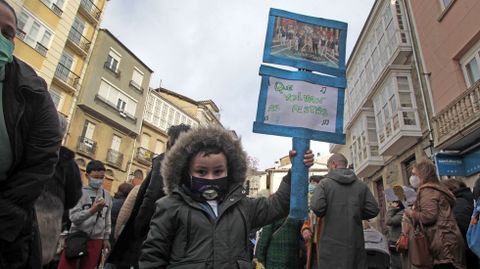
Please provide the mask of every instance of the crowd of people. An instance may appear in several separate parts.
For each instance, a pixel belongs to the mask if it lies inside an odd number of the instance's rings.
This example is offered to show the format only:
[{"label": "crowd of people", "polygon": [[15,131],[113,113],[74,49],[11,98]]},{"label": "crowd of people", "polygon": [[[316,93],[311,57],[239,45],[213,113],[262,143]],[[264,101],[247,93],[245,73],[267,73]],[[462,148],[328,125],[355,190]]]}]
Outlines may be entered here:
[{"label": "crowd of people", "polygon": [[[387,214],[388,240],[367,223],[379,214],[379,206],[368,186],[357,177],[342,154],[333,154],[327,161],[328,174],[309,178],[309,217],[304,221],[289,218],[291,173],[286,174],[276,192],[266,197],[248,198],[244,185],[247,174],[247,157],[240,140],[232,131],[213,126],[192,128],[182,124],[169,127],[166,152],[153,159],[151,170],[140,186],[122,183],[113,197],[103,187],[106,169],[102,161],[92,160],[86,166],[84,176],[87,184],[83,185],[81,172],[74,160],[74,152],[60,145],[66,129],[66,119],[57,113],[44,81],[25,63],[13,56],[14,40],[17,22],[15,11],[4,0],[0,0],[0,144],[3,153],[0,159],[0,268],[71,268],[94,269],[100,267],[118,269],[143,268],[209,268],[213,269],[282,268],[370,268],[372,264],[364,243],[377,241],[364,238],[367,231],[381,242],[386,241],[388,262],[391,268],[415,268],[417,262],[413,239],[420,229],[425,234],[428,246],[423,258],[430,258],[429,268],[479,268],[478,258],[465,244],[475,201],[480,197],[480,181],[472,192],[460,179],[438,180],[433,162],[421,159],[412,167],[410,183],[417,191],[416,201],[410,204],[402,196],[391,202]],[[289,156],[301,155],[307,168],[313,165],[314,156],[310,149],[303,153],[290,150]],[[320,48],[312,45],[311,53],[321,53]],[[280,31],[279,36],[285,43],[284,34]]]}]

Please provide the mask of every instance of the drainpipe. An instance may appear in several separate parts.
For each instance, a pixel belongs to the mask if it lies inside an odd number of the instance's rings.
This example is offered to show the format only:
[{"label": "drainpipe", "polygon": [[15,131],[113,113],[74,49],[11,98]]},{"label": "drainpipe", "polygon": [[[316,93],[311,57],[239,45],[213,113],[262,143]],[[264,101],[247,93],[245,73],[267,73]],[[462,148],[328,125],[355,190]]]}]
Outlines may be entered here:
[{"label": "drainpipe", "polygon": [[[432,158],[433,158],[433,135],[428,109],[427,102],[424,91],[423,81],[420,70],[421,65],[417,56],[417,49],[418,45],[414,40],[413,29],[414,28],[410,20],[410,7],[407,0],[402,0],[405,7],[406,16],[405,17],[407,21],[410,39],[412,43],[413,51],[413,55],[416,67],[416,71],[419,81],[423,105],[424,105],[424,111],[426,119],[427,127],[428,131],[429,145]],[[428,80],[424,82],[428,85]],[[423,66],[422,69],[423,71]]]}]

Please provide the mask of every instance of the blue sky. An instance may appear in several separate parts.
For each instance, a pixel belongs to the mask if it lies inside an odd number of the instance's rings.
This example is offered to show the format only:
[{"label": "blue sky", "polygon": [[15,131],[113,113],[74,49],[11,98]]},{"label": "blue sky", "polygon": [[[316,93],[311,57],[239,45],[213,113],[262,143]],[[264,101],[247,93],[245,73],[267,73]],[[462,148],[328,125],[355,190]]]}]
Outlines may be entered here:
[{"label": "blue sky", "polygon": [[[174,1],[156,0],[135,1],[133,5],[131,0],[116,0],[108,2],[101,27],[108,29],[155,72],[151,82],[151,87],[156,88],[160,85],[165,88],[179,93],[195,100],[213,100],[221,110],[221,121],[226,128],[234,129],[242,138],[246,152],[259,160],[259,168],[265,169],[273,166],[275,161],[286,155],[291,147],[291,138],[252,133],[252,125],[255,118],[261,77],[257,74],[262,60],[269,9],[275,8],[310,16],[348,22],[347,50],[347,60],[373,4],[374,0],[248,0],[178,0]],[[314,153],[328,154],[328,144],[312,140],[311,147]]]}]

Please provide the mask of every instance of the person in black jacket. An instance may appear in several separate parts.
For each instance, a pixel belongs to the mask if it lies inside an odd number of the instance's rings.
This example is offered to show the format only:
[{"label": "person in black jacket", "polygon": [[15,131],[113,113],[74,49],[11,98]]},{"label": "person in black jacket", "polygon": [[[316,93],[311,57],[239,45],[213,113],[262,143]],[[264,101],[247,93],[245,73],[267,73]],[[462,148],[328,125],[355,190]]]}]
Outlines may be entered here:
[{"label": "person in black jacket", "polygon": [[[474,207],[474,201],[472,192],[461,179],[455,178],[445,180],[441,183],[450,190],[454,194],[455,198],[455,205],[453,211],[457,224],[461,232],[465,242],[466,242],[466,235],[470,222]],[[466,257],[467,269],[478,269],[479,263],[478,258],[467,246],[466,251]]]},{"label": "person in black jacket", "polygon": [[0,0],[0,148],[1,152],[0,165],[0,268],[39,268],[41,264],[40,248],[34,208],[34,203],[42,190],[45,183],[51,179],[57,162],[61,139],[57,113],[44,80],[38,76],[32,68],[20,60],[13,56],[14,42],[17,27],[17,21],[15,12],[4,0]]},{"label": "person in black jacket", "polygon": [[[44,186],[42,191],[35,203],[36,212],[42,249],[42,264],[45,265],[51,262],[56,252],[57,245],[62,227],[62,217],[64,210],[68,210],[74,207],[82,195],[82,182],[79,169],[74,159],[75,155],[74,152],[65,147],[61,146],[59,159],[55,168],[55,172],[52,178],[54,180],[49,180]],[[58,114],[61,133],[64,137],[67,127],[67,120],[63,115]]]},{"label": "person in black jacket", "polygon": [[[155,202],[165,195],[164,190],[163,179],[160,173],[161,166],[164,156],[164,152],[152,160],[152,168],[142,183],[138,192],[132,212],[113,249],[106,262],[116,266],[116,269],[130,269],[130,267],[138,268],[138,261],[140,254],[140,249],[141,245],[146,238],[149,228],[149,224],[155,209]],[[177,139],[181,134],[190,130],[190,126],[184,124],[180,124],[169,127],[168,132],[167,151],[174,145]]]},{"label": "person in black jacket", "polygon": [[[202,268],[228,269],[233,268],[251,268],[251,258],[248,249],[249,233],[253,230],[282,218],[288,214],[290,198],[290,173],[285,176],[276,192],[268,198],[248,199],[244,186],[247,168],[246,155],[239,140],[231,130],[226,130],[219,126],[203,126],[182,135],[175,144],[167,153],[162,164],[162,175],[167,195],[156,202],[155,214],[152,218],[147,238],[143,244],[139,264],[140,268],[187,268],[191,269]],[[302,155],[306,167],[313,165],[314,156],[309,149]],[[289,155],[294,156],[295,152],[291,151]]]}]

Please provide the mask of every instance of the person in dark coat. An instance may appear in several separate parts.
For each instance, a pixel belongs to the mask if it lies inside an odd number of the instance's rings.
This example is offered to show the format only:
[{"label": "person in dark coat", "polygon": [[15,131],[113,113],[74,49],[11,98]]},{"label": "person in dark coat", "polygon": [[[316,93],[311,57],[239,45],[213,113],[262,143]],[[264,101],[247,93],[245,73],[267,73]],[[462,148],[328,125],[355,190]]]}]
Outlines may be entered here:
[{"label": "person in dark coat", "polygon": [[386,224],[388,227],[388,239],[389,249],[391,256],[391,269],[402,269],[402,262],[400,253],[396,249],[396,243],[401,234],[402,230],[402,222],[404,210],[405,208],[401,200],[392,201],[386,215]]},{"label": "person in dark coat", "polygon": [[[75,153],[67,148],[61,146],[58,160],[52,180],[47,181],[40,195],[36,201],[35,206],[42,249],[42,264],[45,265],[52,261],[57,249],[57,245],[62,229],[62,219],[64,211],[73,208],[82,196],[82,182],[79,168],[74,159]],[[65,135],[67,127],[67,120],[62,114],[58,114],[59,121],[62,137]]]},{"label": "person in dark coat", "polygon": [[[251,269],[251,258],[248,251],[248,237],[251,230],[266,225],[288,215],[290,192],[290,174],[284,177],[277,191],[268,198],[247,199],[244,183],[247,169],[246,154],[243,150],[239,139],[235,137],[232,131],[219,127],[211,126],[198,128],[180,136],[176,143],[167,153],[162,165],[162,174],[167,195],[156,202],[156,210],[150,224],[150,229],[146,240],[143,245],[139,263],[140,268],[147,268],[231,269],[235,268],[244,269]],[[310,150],[304,155],[304,162],[307,167],[312,166],[314,157]],[[291,157],[296,152],[290,151]]]},{"label": "person in dark coat", "polygon": [[37,75],[30,66],[13,56],[14,42],[17,26],[17,20],[15,12],[5,1],[1,0],[0,5],[0,80],[0,148],[1,152],[0,165],[0,268],[41,268],[41,252],[34,207],[35,202],[47,181],[52,179],[61,143],[61,138],[57,112],[48,91],[45,81]]},{"label": "person in dark coat", "polygon": [[[132,212],[111,253],[107,259],[107,263],[115,265],[117,269],[130,269],[130,267],[138,268],[138,261],[140,254],[141,245],[146,238],[148,232],[150,220],[155,210],[155,202],[165,195],[163,188],[163,179],[160,173],[161,166],[164,156],[164,152],[152,160],[152,168],[142,183],[138,192]],[[170,127],[168,131],[167,151],[173,146],[181,133],[186,132],[190,130],[190,126],[183,124],[178,124]]]},{"label": "person in dark coat", "polygon": [[320,235],[319,252],[319,268],[326,268],[347,269],[356,268],[360,269],[367,268],[367,264],[362,221],[370,219],[376,216],[379,212],[378,204],[368,187],[363,181],[359,180],[353,171],[348,168],[348,161],[342,154],[334,154],[327,160],[327,166],[329,171],[316,187],[310,202],[311,210],[319,217],[323,217],[323,227]]},{"label": "person in dark coat", "polygon": [[255,256],[259,262],[269,269],[301,268],[300,259],[300,246],[299,242],[302,240],[299,231],[304,221],[287,218],[283,218],[271,224],[264,226],[261,231],[255,250]]},{"label": "person in dark coat", "polygon": [[130,192],[133,188],[133,185],[129,183],[123,182],[125,183],[120,184],[118,188],[118,190],[115,194],[113,198],[112,204],[111,215],[111,224],[112,230],[110,240],[111,246],[115,245],[114,244],[114,237],[116,222],[120,210],[126,199],[126,198]]},{"label": "person in dark coat", "polygon": [[[474,208],[474,201],[472,192],[461,179],[455,178],[445,180],[441,183],[450,190],[454,194],[455,198],[455,205],[453,209],[453,213],[461,233],[466,243],[466,235]],[[478,257],[466,246],[466,261],[467,269],[479,269],[479,264]]]}]

